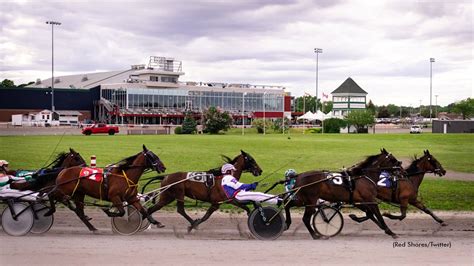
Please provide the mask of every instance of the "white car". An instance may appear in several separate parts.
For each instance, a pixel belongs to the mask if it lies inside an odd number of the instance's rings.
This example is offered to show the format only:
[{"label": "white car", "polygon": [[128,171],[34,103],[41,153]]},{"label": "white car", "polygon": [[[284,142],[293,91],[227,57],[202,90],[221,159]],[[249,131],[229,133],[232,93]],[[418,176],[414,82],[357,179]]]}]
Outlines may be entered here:
[{"label": "white car", "polygon": [[411,134],[420,133],[422,133],[422,128],[418,125],[413,125],[412,127],[411,125],[410,132]]}]

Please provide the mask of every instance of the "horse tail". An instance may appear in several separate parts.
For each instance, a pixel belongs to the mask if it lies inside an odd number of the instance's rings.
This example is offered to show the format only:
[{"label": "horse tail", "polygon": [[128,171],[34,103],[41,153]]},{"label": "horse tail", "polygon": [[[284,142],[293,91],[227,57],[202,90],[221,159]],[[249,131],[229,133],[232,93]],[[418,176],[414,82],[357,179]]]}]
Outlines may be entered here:
[{"label": "horse tail", "polygon": [[147,182],[143,187],[141,193],[144,194],[144,192],[147,186],[151,184],[151,183],[155,183],[156,182],[161,181],[166,177],[169,175],[159,175],[154,177],[153,177],[148,181]]}]

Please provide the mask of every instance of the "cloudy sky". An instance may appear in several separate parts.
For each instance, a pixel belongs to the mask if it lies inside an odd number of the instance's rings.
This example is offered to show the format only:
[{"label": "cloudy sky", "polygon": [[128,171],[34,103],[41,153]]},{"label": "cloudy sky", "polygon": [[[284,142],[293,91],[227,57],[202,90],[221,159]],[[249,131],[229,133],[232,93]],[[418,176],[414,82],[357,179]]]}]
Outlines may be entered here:
[{"label": "cloudy sky", "polygon": [[180,81],[205,81],[278,85],[285,86],[293,95],[300,96],[305,92],[315,95],[316,62],[315,47],[322,48],[324,53],[319,54],[319,95],[333,91],[348,77],[352,77],[368,93],[368,97],[377,105],[392,103],[409,106],[428,105],[430,92],[430,57],[437,59],[433,66],[433,105],[438,94],[438,104],[443,105],[473,96],[473,3],[469,0],[374,0],[289,0],[179,1],[175,0],[91,1],[80,0],[64,1],[22,1],[0,0],[1,13],[0,18],[0,79],[10,78],[17,84],[51,77],[51,26],[44,23],[49,20],[61,21],[62,25],[55,27],[55,74],[61,75],[101,71],[124,70],[133,64],[147,63],[150,55],[172,57],[182,61],[185,74]]}]

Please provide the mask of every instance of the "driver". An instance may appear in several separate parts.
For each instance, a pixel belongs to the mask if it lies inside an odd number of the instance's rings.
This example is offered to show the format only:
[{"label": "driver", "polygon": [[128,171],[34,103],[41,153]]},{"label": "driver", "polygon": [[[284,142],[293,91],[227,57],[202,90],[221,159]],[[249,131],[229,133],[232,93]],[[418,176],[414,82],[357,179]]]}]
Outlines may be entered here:
[{"label": "driver", "polygon": [[230,199],[234,198],[240,201],[248,200],[258,202],[264,201],[272,204],[276,204],[281,205],[282,200],[276,196],[259,192],[251,192],[251,190],[255,190],[259,182],[255,182],[251,184],[245,184],[240,182],[233,176],[236,169],[232,164],[224,164],[221,169],[223,176],[221,184],[226,196]]},{"label": "driver", "polygon": [[10,183],[20,179],[16,177],[8,174],[9,172],[8,165],[10,164],[5,160],[0,160],[0,197],[9,198],[15,198],[24,200],[29,201],[33,201],[37,200],[38,193],[28,190],[22,191],[10,188]]}]

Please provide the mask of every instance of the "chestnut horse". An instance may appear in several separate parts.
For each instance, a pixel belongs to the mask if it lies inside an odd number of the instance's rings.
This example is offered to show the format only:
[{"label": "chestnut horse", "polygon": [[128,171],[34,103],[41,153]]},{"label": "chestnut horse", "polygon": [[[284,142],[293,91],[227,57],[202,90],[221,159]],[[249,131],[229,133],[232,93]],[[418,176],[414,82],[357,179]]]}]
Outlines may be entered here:
[{"label": "chestnut horse", "polygon": [[[195,182],[191,180],[186,180],[189,172],[178,172],[156,178],[162,178],[161,188],[168,186],[169,188],[161,192],[158,203],[148,209],[150,215],[177,199],[177,212],[183,216],[190,224],[188,231],[196,228],[201,223],[205,221],[211,216],[213,212],[217,210],[222,203],[228,200],[221,186],[221,179],[216,176],[222,176],[220,167],[207,171],[208,174],[212,174],[216,177],[213,187],[208,187],[204,182]],[[236,169],[234,176],[239,181],[242,172],[250,172],[255,176],[261,175],[262,171],[253,157],[249,154],[241,150],[241,154],[232,159],[226,157],[228,163],[233,164]],[[185,212],[184,205],[184,200],[185,196],[197,200],[211,203],[210,207],[202,218],[194,220]],[[251,211],[245,206],[233,201],[227,202],[232,204],[244,209],[248,213]]]},{"label": "chestnut horse", "polygon": [[[430,154],[430,153],[427,149],[421,158],[417,159],[416,156],[410,165],[405,169],[406,173],[406,177],[402,177],[398,179],[394,188],[386,188],[381,186],[377,186],[378,190],[378,198],[384,201],[393,203],[400,204],[400,209],[401,215],[397,216],[389,213],[384,213],[383,216],[393,219],[403,220],[406,216],[406,212],[409,204],[412,205],[430,215],[435,220],[443,226],[447,224],[438,217],[419,200],[418,199],[418,194],[419,188],[423,180],[425,173],[433,173],[436,175],[442,176],[446,174],[446,172],[436,158]],[[352,217],[355,221],[362,222],[369,218],[363,217],[359,218],[354,216]],[[378,179],[373,181],[378,182]]]},{"label": "chestnut horse", "polygon": [[[38,191],[42,189],[55,184],[55,181],[58,175],[63,169],[74,166],[85,166],[86,163],[79,153],[74,150],[75,149],[69,148],[70,152],[68,153],[63,152],[58,154],[54,160],[45,168],[40,169],[33,173],[31,179],[27,181],[27,180],[16,181],[10,184],[11,189],[25,190]],[[51,168],[47,167],[51,166]]]},{"label": "chestnut horse", "polygon": [[321,238],[312,228],[310,222],[312,216],[316,211],[317,202],[319,198],[332,202],[344,202],[354,204],[358,208],[366,212],[368,217],[390,236],[397,238],[396,234],[391,231],[385,223],[378,207],[376,196],[377,196],[377,191],[375,183],[367,177],[372,175],[379,176],[382,169],[401,166],[401,162],[399,161],[384,149],[382,149],[380,154],[371,156],[362,162],[354,166],[347,171],[339,174],[342,176],[350,177],[353,183],[352,190],[333,179],[328,172],[314,170],[298,174],[294,188],[296,197],[285,204],[286,222],[287,230],[291,224],[290,208],[295,206],[298,207],[305,207],[304,215],[302,219],[308,231],[315,240]]},{"label": "chestnut horse", "polygon": [[107,209],[103,211],[110,217],[124,216],[125,212],[123,202],[133,205],[142,214],[143,220],[146,216],[150,223],[159,225],[159,223],[153,219],[141,205],[137,196],[138,191],[137,188],[139,179],[146,169],[154,170],[160,173],[165,171],[165,167],[157,155],[152,152],[143,145],[143,150],[137,154],[124,159],[123,160],[107,169],[106,178],[102,175],[104,181],[100,182],[91,179],[86,176],[81,176],[82,167],[76,167],[68,168],[60,172],[56,180],[56,186],[50,193],[51,210],[46,215],[52,214],[55,210],[54,201],[55,199],[67,204],[69,199],[72,198],[76,204],[75,212],[87,227],[92,231],[98,230],[88,220],[84,213],[84,199],[85,195],[98,199],[105,200],[112,202],[113,206],[118,209],[118,214]]}]

